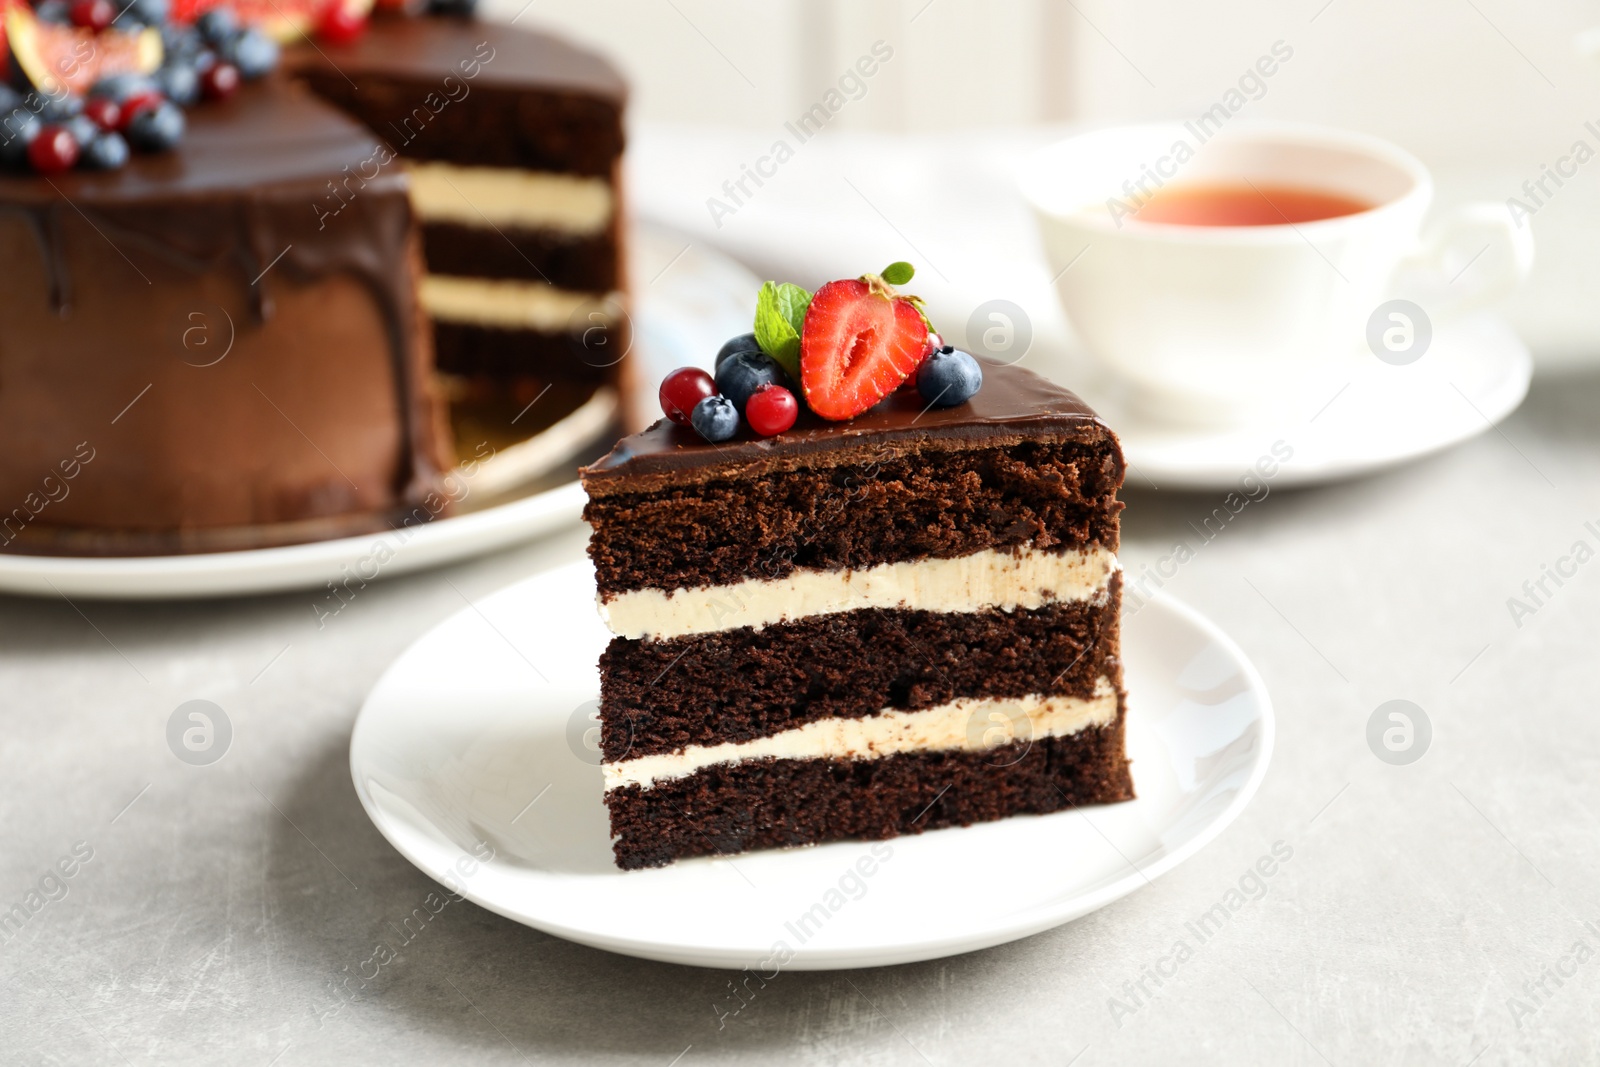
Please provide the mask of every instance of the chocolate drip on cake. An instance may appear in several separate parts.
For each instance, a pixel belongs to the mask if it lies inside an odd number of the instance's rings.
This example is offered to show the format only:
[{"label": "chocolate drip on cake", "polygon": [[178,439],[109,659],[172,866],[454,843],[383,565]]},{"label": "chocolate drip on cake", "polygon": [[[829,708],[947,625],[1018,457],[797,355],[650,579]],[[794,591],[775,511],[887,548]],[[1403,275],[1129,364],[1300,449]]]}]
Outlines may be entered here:
[{"label": "chocolate drip on cake", "polygon": [[[217,529],[219,543],[235,547],[306,533],[296,522],[338,522],[348,531],[386,528],[436,490],[450,462],[428,376],[431,360],[428,331],[415,306],[416,238],[403,174],[386,175],[368,183],[343,216],[321,227],[311,208],[330,179],[377,148],[354,126],[292,85],[270,82],[248,87],[234,101],[195,112],[183,162],[168,156],[139,157],[122,173],[0,178],[2,214],[22,218],[34,237],[54,314],[45,319],[26,306],[28,286],[11,286],[0,366],[0,402],[20,413],[0,422],[29,436],[5,499],[18,499],[79,440],[136,437],[141,447],[184,459],[139,462],[124,448],[102,449],[68,496],[42,513],[13,548],[98,552],[206,548],[206,528]],[[326,285],[346,275],[366,293],[380,325],[369,346],[386,370],[371,387],[387,382],[392,450],[383,456],[318,423],[306,431],[283,406],[283,370],[237,373],[240,363],[309,359],[308,378],[351,358],[349,328],[312,313]],[[198,479],[244,464],[275,437],[304,447],[303,431],[327,455],[305,465],[310,481],[252,496],[203,494]],[[162,408],[189,391],[198,405],[260,404],[282,428],[254,441],[230,438],[231,427],[188,419],[148,423],[130,416],[109,432],[105,426],[147,384]],[[51,390],[51,376],[72,378],[75,396],[95,400],[80,416],[37,425],[29,407]],[[117,374],[94,373],[85,362],[98,355],[92,336],[101,329],[131,345]],[[202,361],[183,346],[201,320],[213,347]],[[264,350],[265,337],[300,335],[298,349]],[[228,397],[211,391],[229,375]],[[229,347],[213,367],[196,366]]]}]

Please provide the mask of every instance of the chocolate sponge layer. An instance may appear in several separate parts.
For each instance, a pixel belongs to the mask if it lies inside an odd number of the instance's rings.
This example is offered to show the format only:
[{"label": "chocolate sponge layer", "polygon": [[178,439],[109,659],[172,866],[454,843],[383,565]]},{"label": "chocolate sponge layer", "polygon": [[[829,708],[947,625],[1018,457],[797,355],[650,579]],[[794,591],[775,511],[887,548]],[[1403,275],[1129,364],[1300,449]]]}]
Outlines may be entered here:
[{"label": "chocolate sponge layer", "polygon": [[535,281],[578,292],[608,293],[623,287],[620,266],[620,240],[613,227],[596,235],[569,236],[552,230],[467,225],[435,221],[422,224],[427,269],[431,274]]},{"label": "chocolate sponge layer", "polygon": [[1028,813],[1041,814],[1078,806],[1131,800],[1135,794],[1123,750],[1123,717],[1112,724],[1064,737],[1018,742],[981,752],[927,752],[864,760],[763,760],[718,765],[644,789],[634,784],[607,792],[617,865],[626,869],[662,866],[676,859],[852,838],[880,839]]},{"label": "chocolate sponge layer", "polygon": [[875,461],[864,446],[861,464],[772,472],[753,478],[711,482],[637,494],[620,492],[591,498],[584,515],[594,529],[590,547],[601,595],[643,588],[670,589],[785,577],[797,568],[855,568],[930,557],[953,558],[988,549],[1032,548],[1063,551],[1093,545],[1117,549],[1121,465],[1113,445],[1040,439],[1009,447],[890,453]]},{"label": "chocolate sponge layer", "polygon": [[1090,697],[1101,677],[1121,686],[1117,623],[1120,601],[1120,574],[1113,576],[1108,596],[1093,601],[1052,604],[1032,611],[957,613],[872,609],[809,617],[760,629],[745,628],[661,641],[614,638],[601,658],[602,752],[607,761],[680,750],[685,746],[747,741],[829,717],[860,718],[890,708],[918,710],[965,697],[1020,697],[1032,694]]}]

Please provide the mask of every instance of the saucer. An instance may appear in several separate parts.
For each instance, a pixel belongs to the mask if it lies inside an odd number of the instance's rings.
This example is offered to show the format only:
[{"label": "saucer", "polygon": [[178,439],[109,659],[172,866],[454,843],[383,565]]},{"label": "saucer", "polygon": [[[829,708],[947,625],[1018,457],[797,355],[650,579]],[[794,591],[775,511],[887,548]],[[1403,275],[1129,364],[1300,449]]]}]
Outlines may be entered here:
[{"label": "saucer", "polygon": [[1146,414],[1105,377],[1073,375],[1074,387],[1117,433],[1129,465],[1128,484],[1139,489],[1227,489],[1236,487],[1248,471],[1276,468],[1270,479],[1275,486],[1309,485],[1362,476],[1434,453],[1489,430],[1516,409],[1527,393],[1532,373],[1532,354],[1503,318],[1480,315],[1438,326],[1429,349],[1414,363],[1393,366],[1366,353],[1350,361],[1349,371],[1323,376],[1273,413],[1245,425],[1216,428],[1177,426]]},{"label": "saucer", "polygon": [[708,967],[812,970],[875,966],[943,957],[1004,943],[1068,922],[1135,891],[1196,853],[1240,814],[1264,777],[1273,743],[1273,714],[1263,680],[1239,648],[1209,620],[1161,594],[1124,617],[1123,651],[1129,704],[1127,741],[1138,798],[1127,803],[1030,816],[878,842],[855,841],[687,860],[659,869],[624,872],[613,866],[601,771],[591,737],[598,686],[597,659],[611,637],[597,616],[592,566],[585,561],[527,578],[448,618],[405,651],[378,681],[356,720],[349,751],[353,781],[365,811],[388,841],[423,872],[492,912],[572,941],[632,956]]}]

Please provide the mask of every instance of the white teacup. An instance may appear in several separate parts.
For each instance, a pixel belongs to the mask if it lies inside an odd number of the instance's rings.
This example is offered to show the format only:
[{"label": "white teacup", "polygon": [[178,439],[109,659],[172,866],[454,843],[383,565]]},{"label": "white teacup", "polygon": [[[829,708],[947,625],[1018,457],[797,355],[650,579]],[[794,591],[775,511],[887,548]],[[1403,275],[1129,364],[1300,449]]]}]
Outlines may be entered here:
[{"label": "white teacup", "polygon": [[[1379,307],[1399,295],[1417,300],[1431,325],[1511,291],[1532,269],[1532,239],[1501,204],[1471,204],[1421,239],[1434,186],[1427,170],[1413,155],[1375,137],[1300,124],[1235,119],[1203,140],[1191,123],[1108,128],[1074,137],[1043,149],[1025,164],[1019,184],[1034,210],[1066,315],[1094,357],[1129,385],[1140,405],[1163,417],[1190,422],[1232,422],[1255,416],[1334,363],[1376,358],[1366,342],[1377,316],[1380,336],[1405,339],[1418,324],[1405,319],[1394,334]],[[1291,224],[1230,226],[1159,224],[1127,217],[1158,187],[1247,184],[1336,194],[1372,206],[1356,213]],[[1461,249],[1460,262],[1481,258],[1457,277],[1447,254]],[[1410,280],[1404,292],[1395,289],[1400,276]]]}]

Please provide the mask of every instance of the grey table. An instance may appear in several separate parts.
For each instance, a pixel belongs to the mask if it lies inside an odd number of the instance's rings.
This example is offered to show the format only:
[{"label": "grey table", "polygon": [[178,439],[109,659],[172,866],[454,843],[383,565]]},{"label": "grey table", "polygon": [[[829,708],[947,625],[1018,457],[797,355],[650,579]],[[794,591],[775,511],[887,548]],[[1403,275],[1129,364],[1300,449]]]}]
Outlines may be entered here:
[{"label": "grey table", "polygon": [[[1130,489],[1124,559],[1133,574],[1185,541],[1195,552],[1167,588],[1216,619],[1256,659],[1279,710],[1278,750],[1262,791],[1240,820],[1198,856],[1147,888],[1075,923],[1008,946],[924,964],[855,972],[782,974],[719,1029],[731,975],[617,957],[528,930],[464,902],[447,906],[353,1002],[335,992],[435,887],[384,842],[358,806],[345,762],[352,720],[369,686],[406,644],[474,597],[582,552],[583,530],[439,572],[372,584],[319,630],[310,593],[187,605],[0,600],[0,911],[39,893],[24,923],[0,937],[0,1060],[6,1063],[235,1064],[706,1062],[1483,1064],[1600,1060],[1600,715],[1600,560],[1600,423],[1600,375],[1538,381],[1528,404],[1503,427],[1449,453],[1375,478],[1312,490],[1272,490],[1203,544],[1195,528],[1222,496]],[[226,757],[211,766],[186,766],[169,751],[165,725],[176,706],[194,698],[222,706],[235,731]],[[1433,731],[1422,758],[1400,767],[1378,759],[1368,741],[1368,719],[1393,698],[1421,707]],[[1201,942],[1186,925],[1242,885],[1248,896],[1223,929]],[[1571,574],[1532,603],[1523,587],[1558,565]],[[1259,881],[1249,872],[1275,848],[1290,857]]]}]

